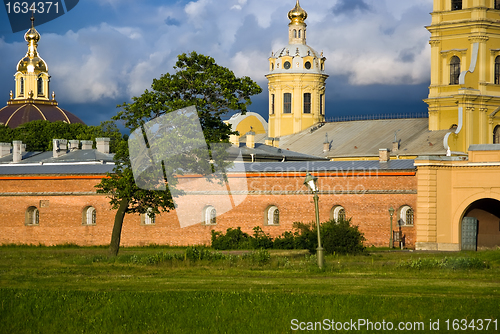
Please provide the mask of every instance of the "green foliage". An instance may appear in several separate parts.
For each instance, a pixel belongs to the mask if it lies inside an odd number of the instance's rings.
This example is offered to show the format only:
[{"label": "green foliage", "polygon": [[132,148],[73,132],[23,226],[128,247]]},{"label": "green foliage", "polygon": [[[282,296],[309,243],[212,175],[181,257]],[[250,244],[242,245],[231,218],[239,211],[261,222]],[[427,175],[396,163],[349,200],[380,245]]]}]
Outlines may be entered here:
[{"label": "green foliage", "polygon": [[425,258],[412,259],[400,263],[399,267],[403,268],[420,270],[429,269],[446,269],[457,270],[486,269],[490,268],[489,263],[480,259],[474,257],[470,258],[466,257],[458,257],[454,258],[446,257],[442,259]]},{"label": "green foliage", "polygon": [[106,137],[110,138],[110,152],[115,152],[118,144],[122,139],[122,135],[114,122],[110,121],[103,122],[98,126],[90,126],[78,123],[69,124],[61,121],[52,122],[44,120],[36,120],[24,124],[14,129],[8,127],[3,125],[0,126],[0,142],[11,142],[14,140],[21,140],[26,146],[27,151],[48,151],[52,150],[52,139],[83,140],[90,140],[95,141],[96,138]]},{"label": "green foliage", "polygon": [[246,233],[242,232],[240,226],[235,229],[231,228],[227,229],[226,234],[221,232],[212,230],[211,243],[212,248],[220,250],[241,249],[250,248],[251,244],[251,237]]},{"label": "green foliage", "polygon": [[285,231],[282,235],[274,239],[273,249],[279,249],[288,250],[295,249],[295,237],[293,233],[289,231]]},{"label": "green foliage", "polygon": [[254,233],[251,241],[253,249],[268,249],[273,248],[273,239],[260,228],[260,227],[257,226],[253,228]]},{"label": "green foliage", "polygon": [[[230,126],[222,121],[221,116],[229,112],[236,111],[245,113],[247,108],[251,103],[250,96],[258,94],[262,91],[260,87],[248,77],[237,78],[232,71],[216,64],[213,58],[192,52],[193,53],[180,55],[174,67],[175,73],[162,75],[159,79],[154,79],[150,90],[146,90],[140,97],[133,97],[133,103],[125,103],[120,106],[122,108],[113,119],[124,122],[125,126],[133,131],[150,121],[160,116],[188,106],[196,106],[202,129],[207,143],[229,143],[229,135],[233,133]],[[97,186],[98,192],[108,194],[112,208],[117,209],[110,247],[110,256],[117,256],[121,231],[124,215],[128,213],[145,213],[150,209],[152,214],[157,214],[161,211],[168,211],[174,208],[173,196],[182,195],[182,192],[177,193],[174,183],[171,179],[166,191],[154,191],[138,189],[132,173],[128,147],[128,142],[118,144],[115,156],[115,170]],[[205,159],[196,159],[196,154],[188,161],[195,161],[194,165],[201,165]],[[174,143],[184,147],[189,146],[185,143]],[[180,136],[181,140],[190,136]],[[206,167],[201,174],[206,174]],[[166,168],[165,172],[170,173]]]},{"label": "green foliage", "polygon": [[321,224],[321,231],[322,245],[327,254],[359,254],[364,252],[365,250],[363,243],[365,239],[363,235],[359,230],[357,226],[350,225],[351,219],[347,220],[341,219],[338,222],[331,220]]}]

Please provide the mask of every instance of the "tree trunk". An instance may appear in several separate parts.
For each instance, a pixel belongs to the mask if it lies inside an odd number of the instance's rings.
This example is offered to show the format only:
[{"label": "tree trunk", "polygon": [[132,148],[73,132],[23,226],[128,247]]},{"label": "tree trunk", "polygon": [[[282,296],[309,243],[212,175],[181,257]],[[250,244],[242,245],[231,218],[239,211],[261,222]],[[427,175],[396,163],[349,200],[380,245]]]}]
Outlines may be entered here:
[{"label": "tree trunk", "polygon": [[113,257],[117,256],[119,251],[121,234],[124,217],[129,203],[127,199],[122,199],[116,214],[112,234],[112,236],[109,248],[109,257]]}]

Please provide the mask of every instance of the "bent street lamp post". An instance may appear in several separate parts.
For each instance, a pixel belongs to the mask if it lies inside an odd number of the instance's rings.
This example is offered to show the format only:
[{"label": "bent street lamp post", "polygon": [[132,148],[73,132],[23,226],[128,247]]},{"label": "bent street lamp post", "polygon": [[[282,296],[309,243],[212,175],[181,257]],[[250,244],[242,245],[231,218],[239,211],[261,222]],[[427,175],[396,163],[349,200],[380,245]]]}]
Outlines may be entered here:
[{"label": "bent street lamp post", "polygon": [[389,210],[390,216],[390,241],[389,248],[393,248],[393,215],[395,210],[394,210],[392,206],[391,206]]},{"label": "bent street lamp post", "polygon": [[324,251],[321,245],[320,228],[319,220],[318,193],[317,195],[318,190],[316,182],[317,182],[317,177],[312,176],[308,171],[304,183],[314,195],[315,209],[316,223],[317,225],[318,241],[317,256],[318,266],[320,269],[323,267],[324,259]]}]

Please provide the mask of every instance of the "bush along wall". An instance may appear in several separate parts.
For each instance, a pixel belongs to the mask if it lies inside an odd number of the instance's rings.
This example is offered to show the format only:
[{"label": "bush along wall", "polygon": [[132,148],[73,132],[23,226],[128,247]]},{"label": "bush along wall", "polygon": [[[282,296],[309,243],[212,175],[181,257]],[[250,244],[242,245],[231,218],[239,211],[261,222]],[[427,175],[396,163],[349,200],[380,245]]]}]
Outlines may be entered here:
[{"label": "bush along wall", "polygon": [[[307,224],[299,222],[294,222],[294,231],[287,231],[273,240],[270,236],[263,231],[260,227],[253,227],[253,237],[246,233],[242,232],[240,227],[227,229],[226,233],[220,232],[212,231],[212,248],[220,250],[239,249],[308,249],[313,255],[318,247],[317,234],[317,228],[315,223],[311,223]],[[365,251],[363,243],[365,239],[363,235],[356,226],[351,226],[351,219],[346,220],[341,219],[337,221],[332,220],[322,223],[320,226],[322,245],[327,254],[359,254]]]}]

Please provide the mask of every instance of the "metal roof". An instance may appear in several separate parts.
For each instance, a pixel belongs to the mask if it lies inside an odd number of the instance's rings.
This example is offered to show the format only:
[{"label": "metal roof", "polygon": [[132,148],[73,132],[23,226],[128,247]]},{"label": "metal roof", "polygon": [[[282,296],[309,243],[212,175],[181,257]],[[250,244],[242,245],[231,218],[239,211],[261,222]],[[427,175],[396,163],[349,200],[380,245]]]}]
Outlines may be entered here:
[{"label": "metal roof", "polygon": [[[428,131],[428,118],[410,119],[370,120],[325,123],[322,127],[312,127],[296,134],[280,137],[280,147],[286,149],[306,154],[329,158],[370,157],[378,156],[379,149],[384,148],[392,149],[395,136],[400,143],[399,151],[390,153],[394,155],[408,156],[429,155],[446,155],[446,150],[443,146],[443,137],[451,130]],[[322,152],[327,135],[330,146],[330,151]]]},{"label": "metal roof", "polygon": [[403,159],[399,160],[393,160],[383,163],[375,160],[355,161],[310,161],[288,162],[262,162],[239,164],[235,164],[235,170],[241,170],[244,168],[246,172],[311,172],[329,171],[333,172],[388,171],[416,170],[414,164],[414,160],[408,159]]},{"label": "metal roof", "polygon": [[66,163],[62,164],[45,164],[41,165],[31,164],[20,165],[14,164],[0,164],[0,175],[80,175],[105,174],[112,171],[114,167],[114,164],[107,163],[101,164],[83,164]]}]

